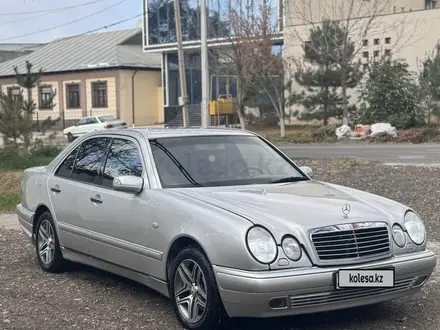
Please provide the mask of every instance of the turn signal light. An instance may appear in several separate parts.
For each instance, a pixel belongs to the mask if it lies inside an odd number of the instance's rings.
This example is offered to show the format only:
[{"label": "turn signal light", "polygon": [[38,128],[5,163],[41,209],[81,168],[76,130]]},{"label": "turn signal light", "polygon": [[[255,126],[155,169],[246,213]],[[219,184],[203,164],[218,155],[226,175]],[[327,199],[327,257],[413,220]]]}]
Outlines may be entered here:
[{"label": "turn signal light", "polygon": [[113,128],[113,125],[109,124],[107,125],[105,125],[104,128],[109,129],[109,128]]}]

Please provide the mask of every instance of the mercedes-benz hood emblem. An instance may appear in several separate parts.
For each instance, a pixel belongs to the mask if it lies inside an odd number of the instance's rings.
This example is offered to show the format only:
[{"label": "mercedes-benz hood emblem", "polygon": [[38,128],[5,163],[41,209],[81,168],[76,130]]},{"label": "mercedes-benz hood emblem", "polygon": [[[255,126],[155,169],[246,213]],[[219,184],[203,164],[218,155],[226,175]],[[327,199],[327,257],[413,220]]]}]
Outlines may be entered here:
[{"label": "mercedes-benz hood emblem", "polygon": [[351,211],[351,206],[349,204],[345,204],[342,208],[342,211],[345,217],[349,216],[348,215]]}]

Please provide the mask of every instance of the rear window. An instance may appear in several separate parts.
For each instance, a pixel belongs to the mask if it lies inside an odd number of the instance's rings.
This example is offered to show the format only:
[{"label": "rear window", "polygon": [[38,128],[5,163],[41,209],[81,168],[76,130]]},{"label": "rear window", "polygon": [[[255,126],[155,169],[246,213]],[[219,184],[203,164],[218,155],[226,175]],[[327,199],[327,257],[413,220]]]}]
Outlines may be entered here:
[{"label": "rear window", "polygon": [[102,116],[98,117],[101,122],[112,121],[112,120],[116,120],[117,119],[113,116]]}]

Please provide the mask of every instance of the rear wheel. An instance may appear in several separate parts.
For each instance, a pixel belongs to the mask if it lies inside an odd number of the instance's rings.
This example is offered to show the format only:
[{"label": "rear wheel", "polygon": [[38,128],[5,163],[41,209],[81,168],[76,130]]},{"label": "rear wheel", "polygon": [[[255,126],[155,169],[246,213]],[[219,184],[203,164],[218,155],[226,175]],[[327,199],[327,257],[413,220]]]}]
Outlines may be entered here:
[{"label": "rear wheel", "polygon": [[180,252],[173,261],[170,270],[170,294],[174,310],[180,323],[187,329],[197,329],[202,330],[217,329],[226,317],[212,268],[207,258],[199,249],[192,247],[188,247]]},{"label": "rear wheel", "polygon": [[51,213],[48,210],[39,217],[36,228],[36,252],[39,264],[44,271],[52,273],[58,273],[64,270],[66,262],[62,255],[57,234]]}]

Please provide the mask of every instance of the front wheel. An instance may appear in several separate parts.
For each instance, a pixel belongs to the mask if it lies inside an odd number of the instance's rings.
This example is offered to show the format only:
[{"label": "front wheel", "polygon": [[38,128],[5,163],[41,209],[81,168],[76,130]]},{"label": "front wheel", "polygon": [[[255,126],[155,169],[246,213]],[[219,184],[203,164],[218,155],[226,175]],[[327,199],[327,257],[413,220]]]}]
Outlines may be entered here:
[{"label": "front wheel", "polygon": [[180,323],[187,329],[197,329],[201,330],[216,329],[226,316],[219,294],[213,271],[207,257],[199,249],[192,247],[188,247],[181,251],[173,261],[171,266],[170,279],[170,294],[174,310]]}]

